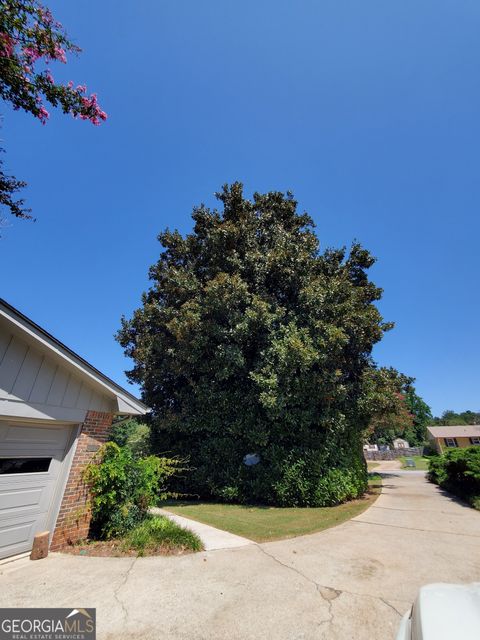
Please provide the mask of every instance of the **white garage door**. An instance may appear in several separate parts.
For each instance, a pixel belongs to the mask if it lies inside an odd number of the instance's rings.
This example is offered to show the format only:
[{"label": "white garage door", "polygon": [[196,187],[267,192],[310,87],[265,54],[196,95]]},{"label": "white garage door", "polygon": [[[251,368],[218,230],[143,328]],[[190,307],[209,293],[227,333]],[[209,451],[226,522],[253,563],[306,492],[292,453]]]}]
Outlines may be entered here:
[{"label": "white garage door", "polygon": [[51,530],[58,506],[63,493],[65,478],[64,460],[72,441],[72,427],[47,425],[20,425],[13,423],[8,424],[0,422],[0,559],[30,550],[36,533],[47,530]]}]

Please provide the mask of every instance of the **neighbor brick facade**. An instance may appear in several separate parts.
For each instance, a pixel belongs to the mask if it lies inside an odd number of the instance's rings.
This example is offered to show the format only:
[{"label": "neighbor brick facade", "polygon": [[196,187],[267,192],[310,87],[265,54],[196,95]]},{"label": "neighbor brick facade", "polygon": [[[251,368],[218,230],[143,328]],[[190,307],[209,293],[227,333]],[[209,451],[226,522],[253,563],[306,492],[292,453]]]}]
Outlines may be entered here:
[{"label": "neighbor brick facade", "polygon": [[55,551],[87,537],[91,518],[91,514],[88,502],[88,490],[82,478],[84,468],[91,460],[100,445],[107,441],[114,414],[94,411],[89,411],[83,424],[78,439],[77,445],[62,501],[51,544],[50,550]]}]

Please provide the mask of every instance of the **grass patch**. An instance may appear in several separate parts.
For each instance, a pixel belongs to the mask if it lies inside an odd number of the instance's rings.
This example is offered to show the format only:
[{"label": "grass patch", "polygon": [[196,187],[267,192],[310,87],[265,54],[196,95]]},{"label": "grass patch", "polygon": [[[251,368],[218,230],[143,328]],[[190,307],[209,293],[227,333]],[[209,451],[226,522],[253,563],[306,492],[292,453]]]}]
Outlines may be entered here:
[{"label": "grass patch", "polygon": [[122,546],[125,551],[132,550],[136,551],[138,555],[155,555],[162,552],[169,553],[175,553],[187,551],[199,551],[203,549],[203,545],[196,534],[182,527],[163,516],[153,516],[148,518],[129,532],[123,539]]},{"label": "grass patch", "polygon": [[150,516],[122,538],[118,538],[107,540],[98,540],[88,539],[67,547],[61,552],[78,555],[101,557],[147,556],[152,555],[176,555],[203,550],[203,544],[196,534],[176,524],[164,516]]},{"label": "grass patch", "polygon": [[369,490],[362,498],[332,507],[310,508],[282,508],[201,502],[169,502],[161,506],[166,509],[177,514],[230,532],[258,542],[263,542],[294,537],[320,531],[340,524],[360,514],[373,503],[381,492],[381,477],[371,473],[369,481]]},{"label": "grass patch", "polygon": [[[425,456],[401,456],[400,459],[403,468],[414,470],[428,470],[429,457]],[[416,467],[406,467],[406,458],[412,458],[415,462]]]}]

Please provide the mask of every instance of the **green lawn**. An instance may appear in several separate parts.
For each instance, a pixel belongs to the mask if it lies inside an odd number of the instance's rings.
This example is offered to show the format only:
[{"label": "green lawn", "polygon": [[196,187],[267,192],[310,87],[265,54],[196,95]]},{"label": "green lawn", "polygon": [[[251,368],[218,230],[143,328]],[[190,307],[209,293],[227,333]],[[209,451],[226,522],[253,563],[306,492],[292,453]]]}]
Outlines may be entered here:
[{"label": "green lawn", "polygon": [[[425,456],[406,456],[412,458],[415,462],[415,466],[416,465],[415,469],[422,470],[428,470],[428,464],[429,458]],[[402,464],[403,468],[414,469],[413,467],[406,467],[406,457],[402,456],[400,460]]]},{"label": "green lawn", "polygon": [[333,507],[313,508],[281,508],[200,502],[185,502],[169,503],[161,506],[173,513],[202,522],[258,542],[262,542],[288,538],[298,536],[323,530],[342,523],[361,513],[375,501],[381,491],[381,480],[379,476],[373,476],[370,480],[370,490],[363,498]]}]

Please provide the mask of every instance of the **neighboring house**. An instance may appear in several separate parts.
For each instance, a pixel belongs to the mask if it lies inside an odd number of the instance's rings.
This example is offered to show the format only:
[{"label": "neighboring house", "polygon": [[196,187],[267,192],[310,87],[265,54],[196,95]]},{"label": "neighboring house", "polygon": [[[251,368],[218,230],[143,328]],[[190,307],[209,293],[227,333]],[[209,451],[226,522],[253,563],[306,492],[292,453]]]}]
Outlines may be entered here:
[{"label": "neighboring house", "polygon": [[393,445],[394,449],[409,449],[409,442],[401,438],[397,438],[393,440]]},{"label": "neighboring house", "polygon": [[378,451],[378,447],[377,444],[371,444],[367,443],[363,445],[363,450],[371,452],[376,451],[374,452]]},{"label": "neighboring house", "polygon": [[0,558],[30,551],[35,533],[48,530],[50,534],[50,548],[56,550],[85,537],[88,532],[90,517],[87,501],[88,493],[82,481],[82,471],[107,437],[114,415],[131,416],[146,414],[148,407],[7,303],[0,299]]},{"label": "neighboring house", "polygon": [[443,453],[446,449],[453,448],[463,448],[476,445],[480,445],[480,425],[461,425],[457,426],[438,426],[427,427],[427,434],[430,441],[434,446],[438,453]]}]

